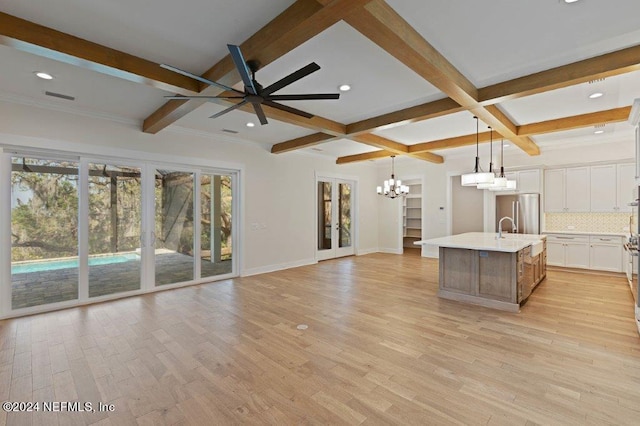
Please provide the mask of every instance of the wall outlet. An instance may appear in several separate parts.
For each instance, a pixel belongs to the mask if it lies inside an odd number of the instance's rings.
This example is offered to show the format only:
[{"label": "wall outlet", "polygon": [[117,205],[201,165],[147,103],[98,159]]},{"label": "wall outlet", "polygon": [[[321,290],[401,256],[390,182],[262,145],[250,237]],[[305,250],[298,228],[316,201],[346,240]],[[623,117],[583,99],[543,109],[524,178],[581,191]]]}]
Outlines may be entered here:
[{"label": "wall outlet", "polygon": [[575,230],[575,226],[571,225],[568,225],[567,228],[569,230]]}]

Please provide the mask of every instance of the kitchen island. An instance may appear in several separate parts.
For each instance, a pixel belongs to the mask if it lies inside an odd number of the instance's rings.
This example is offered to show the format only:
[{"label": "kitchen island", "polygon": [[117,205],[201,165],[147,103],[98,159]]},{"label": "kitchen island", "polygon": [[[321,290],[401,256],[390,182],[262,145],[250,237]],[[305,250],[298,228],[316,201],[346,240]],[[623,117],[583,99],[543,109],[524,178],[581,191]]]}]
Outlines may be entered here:
[{"label": "kitchen island", "polygon": [[546,240],[544,235],[522,234],[504,234],[499,240],[496,233],[486,233],[474,232],[426,240],[418,241],[415,245],[439,245],[439,297],[518,313],[521,304],[527,299],[537,284],[546,277]]}]

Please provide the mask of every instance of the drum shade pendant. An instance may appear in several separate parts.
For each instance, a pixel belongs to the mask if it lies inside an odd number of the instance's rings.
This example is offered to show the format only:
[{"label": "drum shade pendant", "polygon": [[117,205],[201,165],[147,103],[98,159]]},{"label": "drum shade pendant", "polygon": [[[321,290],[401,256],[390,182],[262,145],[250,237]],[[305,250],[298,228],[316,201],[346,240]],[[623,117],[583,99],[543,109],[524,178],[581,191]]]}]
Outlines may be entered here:
[{"label": "drum shade pendant", "polygon": [[473,116],[476,121],[476,154],[474,171],[471,173],[463,174],[461,177],[461,186],[473,186],[477,187],[479,183],[480,184],[488,184],[493,183],[495,177],[493,172],[483,172],[480,167],[479,156],[479,127],[478,116]]},{"label": "drum shade pendant", "polygon": [[494,183],[495,185],[489,187],[488,189],[491,191],[512,191],[517,189],[517,184],[515,180],[507,180],[504,173],[504,167],[503,163],[504,157],[504,142],[505,141],[501,140],[501,164],[499,176],[495,178]]},{"label": "drum shade pendant", "polygon": [[383,186],[377,186],[377,194],[393,199],[400,196],[404,196],[409,194],[409,187],[406,185],[402,185],[401,180],[395,180],[394,169],[394,160],[395,156],[391,156],[392,162],[392,170],[390,179],[384,181]]}]

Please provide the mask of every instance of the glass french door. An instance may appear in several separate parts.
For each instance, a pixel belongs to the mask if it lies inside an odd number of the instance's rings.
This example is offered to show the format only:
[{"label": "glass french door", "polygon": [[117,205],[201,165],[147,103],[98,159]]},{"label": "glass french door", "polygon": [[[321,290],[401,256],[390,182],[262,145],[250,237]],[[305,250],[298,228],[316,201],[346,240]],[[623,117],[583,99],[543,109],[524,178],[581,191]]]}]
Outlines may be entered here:
[{"label": "glass french door", "polygon": [[317,260],[323,260],[355,254],[354,239],[354,211],[353,207],[354,183],[346,180],[320,177],[316,183],[317,209]]}]

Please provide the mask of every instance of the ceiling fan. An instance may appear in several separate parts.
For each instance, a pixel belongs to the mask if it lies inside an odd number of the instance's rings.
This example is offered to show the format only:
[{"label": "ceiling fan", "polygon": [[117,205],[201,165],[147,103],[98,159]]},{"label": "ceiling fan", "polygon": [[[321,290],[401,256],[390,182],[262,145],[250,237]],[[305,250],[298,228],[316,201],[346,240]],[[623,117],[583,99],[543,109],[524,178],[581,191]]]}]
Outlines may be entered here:
[{"label": "ceiling fan", "polygon": [[244,84],[244,92],[166,64],[160,64],[161,67],[192,78],[210,85],[218,87],[235,94],[223,96],[164,96],[168,99],[242,99],[219,113],[214,114],[209,118],[216,118],[249,103],[251,104],[262,125],[268,124],[262,105],[266,105],[281,110],[307,118],[312,118],[313,115],[301,110],[281,104],[275,101],[314,100],[339,99],[340,93],[318,94],[290,94],[276,95],[275,92],[287,86],[320,69],[320,66],[313,62],[281,79],[264,89],[255,79],[255,74],[260,65],[258,61],[253,60],[245,61],[239,46],[227,44],[228,49]]}]

